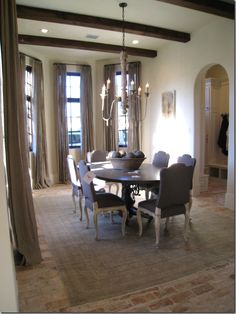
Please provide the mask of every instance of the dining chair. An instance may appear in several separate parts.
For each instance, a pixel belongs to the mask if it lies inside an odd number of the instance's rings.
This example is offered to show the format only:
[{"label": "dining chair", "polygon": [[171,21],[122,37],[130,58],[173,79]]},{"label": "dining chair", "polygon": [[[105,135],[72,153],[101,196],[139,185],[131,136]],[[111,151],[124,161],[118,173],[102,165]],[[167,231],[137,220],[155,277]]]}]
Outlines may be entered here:
[{"label": "dining chair", "polygon": [[142,224],[142,213],[146,214],[154,218],[155,229],[156,239],[156,245],[159,245],[161,223],[161,219],[182,214],[186,215],[185,216],[184,233],[184,237],[186,241],[188,240],[189,222],[189,200],[190,202],[189,188],[192,172],[192,166],[187,167],[182,163],[176,163],[167,168],[162,168],[160,172],[160,180],[159,193],[157,199],[151,199],[139,202],[137,212],[137,219],[139,227],[139,235],[141,236],[143,231]]},{"label": "dining chair", "polygon": [[[192,195],[193,179],[194,171],[196,164],[196,158],[193,158],[191,155],[187,154],[183,154],[183,155],[178,157],[177,161],[178,163],[182,163],[186,165],[187,166],[192,166],[192,174],[190,184],[190,209],[191,211],[192,203]],[[191,221],[191,218],[190,219]]]},{"label": "dining chair", "polygon": [[99,238],[98,225],[98,215],[101,213],[120,211],[122,212],[122,222],[121,227],[122,235],[125,236],[125,225],[127,217],[127,210],[124,201],[118,196],[112,193],[95,193],[93,181],[89,181],[88,178],[90,170],[89,166],[88,166],[84,160],[79,160],[79,168],[84,197],[85,199],[85,204],[84,208],[87,221],[87,228],[89,228],[89,220],[88,209],[93,210],[93,215],[96,232],[96,240],[100,239]]},{"label": "dining chair", "polygon": [[72,189],[72,197],[75,209],[74,210],[75,214],[76,212],[76,201],[75,199],[77,196],[79,205],[80,213],[80,219],[82,222],[82,200],[83,196],[82,189],[79,177],[79,173],[78,175],[76,164],[74,159],[72,155],[68,155],[67,157],[67,161],[69,172]]},{"label": "dining chair", "polygon": [[[107,151],[95,150],[94,150],[90,152],[87,152],[87,161],[90,163],[98,162],[102,162],[107,161],[107,157],[108,153]],[[115,182],[106,181],[105,183],[105,187],[107,187],[109,192],[111,192],[111,190],[112,186],[115,186],[116,190],[116,195],[118,195],[120,187],[119,183]]]},{"label": "dining chair", "polygon": [[[74,213],[76,213],[77,206],[76,205],[76,198],[78,198],[78,201],[80,213],[80,219],[82,222],[82,208],[83,192],[80,179],[80,175],[74,159],[72,155],[68,155],[67,157],[67,161],[69,172],[72,190],[72,197],[74,205]],[[101,179],[100,181],[102,182],[95,183],[95,192],[97,193],[101,193],[105,192],[105,183],[104,185]]]},{"label": "dining chair", "polygon": [[[168,167],[170,155],[167,153],[163,151],[158,151],[158,152],[154,154],[154,155],[152,163],[155,167],[160,168]],[[149,199],[149,194],[150,192],[156,196],[157,195],[159,190],[159,186],[156,186],[154,187],[150,185],[145,187],[141,187],[145,190],[145,196],[146,200]]]}]

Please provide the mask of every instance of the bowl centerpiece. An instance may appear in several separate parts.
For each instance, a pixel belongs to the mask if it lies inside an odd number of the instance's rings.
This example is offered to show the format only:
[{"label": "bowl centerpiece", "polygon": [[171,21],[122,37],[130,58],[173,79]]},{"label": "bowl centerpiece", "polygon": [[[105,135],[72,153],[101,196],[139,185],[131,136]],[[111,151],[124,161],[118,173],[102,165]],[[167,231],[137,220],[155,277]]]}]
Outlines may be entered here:
[{"label": "bowl centerpiece", "polygon": [[123,151],[115,152],[116,151],[112,152],[111,153],[109,157],[109,158],[114,169],[127,170],[135,170],[139,169],[139,168],[145,159],[146,159],[144,153],[140,151],[136,151],[131,153],[127,153]]}]

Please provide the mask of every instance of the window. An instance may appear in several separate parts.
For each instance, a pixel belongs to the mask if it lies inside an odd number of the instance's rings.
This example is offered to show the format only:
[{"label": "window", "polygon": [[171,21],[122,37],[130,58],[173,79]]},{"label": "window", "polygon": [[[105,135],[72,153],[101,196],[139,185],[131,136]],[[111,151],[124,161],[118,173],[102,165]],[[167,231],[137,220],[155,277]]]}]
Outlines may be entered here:
[{"label": "window", "polygon": [[[121,147],[127,147],[128,145],[128,113],[124,114],[122,110],[121,103],[120,101],[118,104],[118,146]],[[121,94],[121,72],[116,72],[116,94],[119,95]],[[128,80],[128,74],[127,76],[127,82]]]},{"label": "window", "polygon": [[67,118],[68,134],[68,138],[69,148],[76,148],[81,146],[81,128],[80,105],[80,74],[77,72],[67,72],[66,88],[67,106]]},{"label": "window", "polygon": [[25,71],[25,94],[26,104],[27,122],[27,130],[28,140],[29,150],[32,151],[33,133],[33,128],[32,109],[32,67],[28,65],[27,64]]}]

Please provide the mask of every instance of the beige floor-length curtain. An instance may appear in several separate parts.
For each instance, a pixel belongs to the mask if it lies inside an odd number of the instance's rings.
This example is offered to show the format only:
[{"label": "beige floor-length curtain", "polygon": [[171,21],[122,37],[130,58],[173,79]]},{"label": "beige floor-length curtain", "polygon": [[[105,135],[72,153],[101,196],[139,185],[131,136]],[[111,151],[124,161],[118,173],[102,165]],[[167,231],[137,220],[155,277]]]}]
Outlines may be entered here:
[{"label": "beige floor-length curtain", "polygon": [[[111,151],[115,150],[115,152],[118,148],[118,137],[117,116],[117,106],[114,106],[111,118],[108,123],[108,127],[105,122],[104,120],[104,138],[105,150],[107,151]],[[104,82],[107,82],[108,79],[110,79],[110,86],[108,98],[107,96],[105,100],[104,112],[104,116],[107,117],[109,116],[112,102],[114,100],[115,94],[115,75],[116,77],[115,65],[111,64],[113,65],[105,65],[104,68]]]},{"label": "beige floor-length curtain", "polygon": [[[140,150],[141,127],[141,120],[142,116],[141,105],[141,100],[137,99],[136,99],[129,105],[128,116],[129,125],[128,132],[128,151]],[[130,82],[133,80],[135,84],[137,90],[140,85],[141,62],[132,62],[128,64],[128,70],[129,84],[128,84],[130,87]]]},{"label": "beige floor-length curtain", "polygon": [[58,162],[59,182],[64,183],[68,181],[69,176],[68,172],[67,159],[66,160],[68,153],[69,155],[68,138],[67,118],[66,111],[66,104],[67,100],[66,95],[66,64],[54,64],[55,88],[55,106],[57,114],[57,120],[56,124],[57,130],[57,136],[58,158]]},{"label": "beige floor-length curtain", "polygon": [[44,92],[43,69],[42,62],[31,57],[30,61],[32,65],[33,89],[32,101],[33,111],[34,130],[33,135],[33,152],[35,156],[35,162],[33,174],[33,178],[34,188],[39,189],[48,187],[50,184],[47,155],[47,142],[45,120]]},{"label": "beige floor-length curtain", "polygon": [[25,135],[26,129],[24,123],[24,105],[22,101],[22,91],[18,44],[17,22],[16,5],[15,0],[0,0],[0,36],[2,57],[3,85],[4,119],[4,130],[6,154],[6,158],[8,186],[8,196],[12,229],[17,252],[21,254],[25,259],[26,263],[33,265],[41,262],[41,254],[39,246],[36,222],[27,161],[28,148],[25,139]]},{"label": "beige floor-length curtain", "polygon": [[82,139],[81,152],[81,158],[86,160],[86,154],[94,149],[94,138],[93,115],[92,90],[92,81],[91,66],[85,65],[80,65],[80,97],[81,119]]}]

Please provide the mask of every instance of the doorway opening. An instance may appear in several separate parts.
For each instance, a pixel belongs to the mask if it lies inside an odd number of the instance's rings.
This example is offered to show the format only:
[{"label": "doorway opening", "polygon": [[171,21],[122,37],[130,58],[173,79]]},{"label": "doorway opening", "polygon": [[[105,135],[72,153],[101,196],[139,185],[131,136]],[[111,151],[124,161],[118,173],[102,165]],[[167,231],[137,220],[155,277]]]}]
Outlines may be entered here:
[{"label": "doorway opening", "polygon": [[200,72],[195,83],[195,126],[195,134],[196,144],[195,148],[199,163],[199,176],[198,193],[208,190],[209,183],[217,179],[222,180],[226,190],[227,179],[228,159],[228,132],[229,110],[229,79],[226,70],[219,64],[214,64],[206,67]]}]

